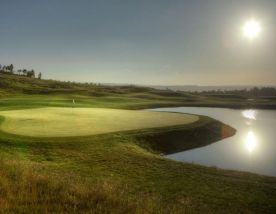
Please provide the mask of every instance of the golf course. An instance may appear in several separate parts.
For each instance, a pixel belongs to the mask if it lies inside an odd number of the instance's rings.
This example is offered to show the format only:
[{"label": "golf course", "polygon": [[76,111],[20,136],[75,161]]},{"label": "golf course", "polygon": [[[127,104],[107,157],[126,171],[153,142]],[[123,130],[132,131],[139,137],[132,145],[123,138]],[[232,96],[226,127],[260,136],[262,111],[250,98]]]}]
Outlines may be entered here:
[{"label": "golf course", "polygon": [[[169,160],[164,155],[204,146],[234,135],[236,130],[228,125],[206,116],[186,114],[148,111],[148,108],[170,106],[231,106],[236,108],[251,105],[250,101],[240,98],[210,97],[179,92],[132,86],[109,86],[42,80],[12,75],[0,74],[0,213],[153,213],[274,213],[276,209],[276,178],[245,172],[228,170]],[[268,108],[275,106],[275,100],[255,99],[253,105]]]},{"label": "golf course", "polygon": [[276,24],[276,0],[193,0],[159,0],[155,1],[101,0],[26,0],[0,0],[0,214],[276,214]]}]

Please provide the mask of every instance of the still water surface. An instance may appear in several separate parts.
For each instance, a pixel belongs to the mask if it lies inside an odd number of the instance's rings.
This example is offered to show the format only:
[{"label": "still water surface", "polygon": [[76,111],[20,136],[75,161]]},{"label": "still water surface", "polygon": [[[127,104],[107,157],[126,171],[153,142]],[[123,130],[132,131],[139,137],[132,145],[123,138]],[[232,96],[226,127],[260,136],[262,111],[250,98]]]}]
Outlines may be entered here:
[{"label": "still water surface", "polygon": [[174,160],[196,163],[209,166],[215,166],[220,168],[231,169],[246,171],[272,176],[276,176],[276,110],[255,110],[251,109],[245,110],[237,110],[221,108],[189,107],[178,107],[176,108],[164,108],[154,109],[154,111],[165,111],[189,113],[209,116],[218,120],[235,128],[237,132],[235,136],[222,140],[204,147],[194,149],[169,155],[167,157]]}]

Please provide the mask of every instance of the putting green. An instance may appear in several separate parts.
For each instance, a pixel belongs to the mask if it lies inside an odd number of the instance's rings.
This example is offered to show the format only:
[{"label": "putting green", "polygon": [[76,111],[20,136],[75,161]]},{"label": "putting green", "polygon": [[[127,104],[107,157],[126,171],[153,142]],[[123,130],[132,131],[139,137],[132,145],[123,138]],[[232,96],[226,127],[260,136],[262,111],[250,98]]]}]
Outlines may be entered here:
[{"label": "putting green", "polygon": [[54,137],[77,136],[92,135],[113,132],[148,128],[161,127],[191,123],[196,121],[200,118],[194,115],[190,115],[177,113],[157,112],[144,111],[124,110],[97,108],[59,108],[50,107],[46,108],[30,109],[22,110],[0,111],[0,115],[5,117],[5,119],[0,126],[1,130],[13,134],[38,137]]}]

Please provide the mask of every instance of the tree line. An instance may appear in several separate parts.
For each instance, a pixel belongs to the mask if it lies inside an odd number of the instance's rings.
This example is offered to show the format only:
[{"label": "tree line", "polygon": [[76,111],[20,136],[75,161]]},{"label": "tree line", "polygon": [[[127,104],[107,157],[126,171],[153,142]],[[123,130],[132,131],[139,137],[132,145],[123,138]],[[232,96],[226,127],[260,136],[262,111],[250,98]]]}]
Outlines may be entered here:
[{"label": "tree line", "polygon": [[[29,70],[25,69],[20,69],[16,70],[15,71],[14,66],[13,64],[7,65],[1,65],[0,63],[0,72],[2,73],[6,73],[15,75],[24,76],[31,78],[36,78],[36,73],[34,69]],[[40,72],[37,74],[37,78],[40,79],[42,78],[42,73]]]},{"label": "tree line", "polygon": [[213,90],[209,91],[193,92],[194,94],[211,95],[233,95],[250,97],[254,97],[271,96],[276,96],[276,88],[274,87],[254,87],[249,89],[235,90]]}]

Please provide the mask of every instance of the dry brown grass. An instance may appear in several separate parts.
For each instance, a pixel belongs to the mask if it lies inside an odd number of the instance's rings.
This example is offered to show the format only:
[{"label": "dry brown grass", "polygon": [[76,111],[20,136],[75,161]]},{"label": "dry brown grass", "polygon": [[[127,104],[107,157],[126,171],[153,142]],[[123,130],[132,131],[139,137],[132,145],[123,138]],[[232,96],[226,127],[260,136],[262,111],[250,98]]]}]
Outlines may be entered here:
[{"label": "dry brown grass", "polygon": [[[183,211],[172,207],[161,207],[161,198],[151,194],[141,194],[129,195],[127,186],[114,182],[114,180],[99,180],[92,184],[85,181],[85,179],[73,177],[56,177],[50,174],[43,174],[36,172],[36,167],[15,161],[1,159],[0,164],[0,213],[89,213],[98,214],[103,213],[132,213],[136,214],[149,213],[167,213],[171,211],[174,213],[179,213]],[[191,209],[188,202],[187,210]]]}]

